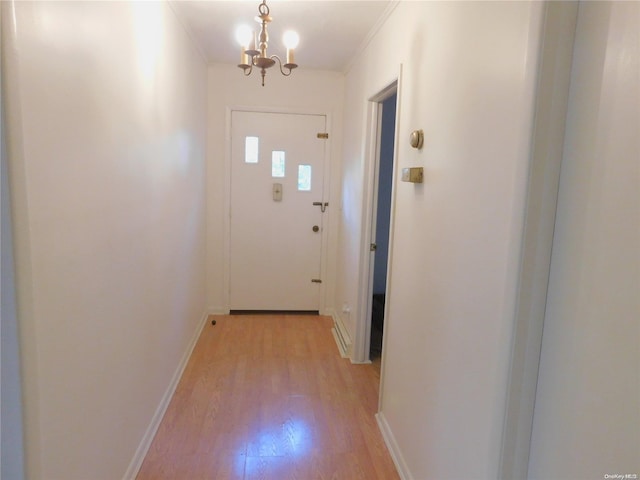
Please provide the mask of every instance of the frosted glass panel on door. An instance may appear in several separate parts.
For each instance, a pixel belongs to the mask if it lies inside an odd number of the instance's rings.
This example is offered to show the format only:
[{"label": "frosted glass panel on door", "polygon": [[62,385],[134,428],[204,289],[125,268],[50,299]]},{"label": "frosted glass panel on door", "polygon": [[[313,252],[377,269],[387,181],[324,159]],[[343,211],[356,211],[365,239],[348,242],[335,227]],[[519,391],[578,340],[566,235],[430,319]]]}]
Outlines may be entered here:
[{"label": "frosted glass panel on door", "polygon": [[272,151],[272,177],[285,177],[285,151]]},{"label": "frosted glass panel on door", "polygon": [[298,191],[311,191],[311,181],[312,169],[311,165],[298,165]]},{"label": "frosted glass panel on door", "polygon": [[245,139],[245,163],[258,163],[259,149],[259,137],[247,136]]}]

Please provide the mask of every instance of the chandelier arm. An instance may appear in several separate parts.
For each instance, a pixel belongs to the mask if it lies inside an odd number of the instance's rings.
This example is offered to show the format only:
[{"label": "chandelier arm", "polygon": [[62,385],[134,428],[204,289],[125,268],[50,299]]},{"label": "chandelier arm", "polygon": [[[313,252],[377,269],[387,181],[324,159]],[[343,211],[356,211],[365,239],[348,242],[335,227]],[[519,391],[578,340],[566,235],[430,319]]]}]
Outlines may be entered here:
[{"label": "chandelier arm", "polygon": [[287,42],[286,64],[277,55],[267,56],[268,38],[267,26],[272,20],[269,7],[267,5],[267,0],[261,0],[258,10],[259,15],[256,18],[257,22],[262,25],[258,36],[254,36],[254,44],[249,43],[249,45],[242,44],[241,55],[241,63],[237,65],[243,70],[243,76],[250,76],[254,67],[260,71],[262,87],[265,85],[265,77],[268,69],[277,62],[282,76],[290,76],[293,69],[298,67],[294,60],[294,49],[289,47],[295,47],[294,43],[297,44],[297,38],[292,42]]},{"label": "chandelier arm", "polygon": [[290,76],[292,72],[292,69],[288,67],[284,67],[287,68],[288,68],[288,74],[283,68],[282,63],[280,58],[276,55],[272,55],[270,58],[273,60],[277,60],[281,73],[285,76]]}]

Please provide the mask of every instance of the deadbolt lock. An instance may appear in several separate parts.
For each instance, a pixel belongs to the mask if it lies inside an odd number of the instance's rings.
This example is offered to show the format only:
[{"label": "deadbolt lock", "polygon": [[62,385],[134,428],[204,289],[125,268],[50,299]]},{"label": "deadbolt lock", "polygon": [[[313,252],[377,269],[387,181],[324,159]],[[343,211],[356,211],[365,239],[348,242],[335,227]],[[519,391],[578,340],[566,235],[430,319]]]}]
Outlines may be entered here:
[{"label": "deadbolt lock", "polygon": [[312,228],[313,232],[317,232],[316,233],[319,231],[319,227],[318,225],[314,225]]}]

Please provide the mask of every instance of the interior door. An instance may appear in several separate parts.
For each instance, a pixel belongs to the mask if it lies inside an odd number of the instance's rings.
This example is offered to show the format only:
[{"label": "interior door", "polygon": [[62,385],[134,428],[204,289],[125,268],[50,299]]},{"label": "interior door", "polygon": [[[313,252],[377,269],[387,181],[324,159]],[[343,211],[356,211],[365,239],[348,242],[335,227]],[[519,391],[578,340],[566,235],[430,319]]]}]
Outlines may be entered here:
[{"label": "interior door", "polygon": [[229,289],[231,310],[318,311],[320,302],[320,283],[324,200],[323,193],[325,150],[326,140],[318,138],[318,133],[325,132],[327,118],[323,115],[309,115],[259,112],[233,111],[231,115],[231,197]]}]

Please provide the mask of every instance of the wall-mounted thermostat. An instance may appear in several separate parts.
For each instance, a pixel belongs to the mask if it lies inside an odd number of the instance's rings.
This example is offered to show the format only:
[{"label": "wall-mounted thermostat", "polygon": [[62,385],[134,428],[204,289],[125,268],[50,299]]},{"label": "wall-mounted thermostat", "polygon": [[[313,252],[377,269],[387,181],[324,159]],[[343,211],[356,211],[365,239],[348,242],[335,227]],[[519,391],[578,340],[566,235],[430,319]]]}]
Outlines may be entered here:
[{"label": "wall-mounted thermostat", "polygon": [[419,183],[423,183],[423,167],[414,167],[410,168],[402,168],[402,176],[401,178],[403,182]]},{"label": "wall-mounted thermostat", "polygon": [[410,144],[413,148],[420,149],[422,148],[424,140],[424,135],[423,130],[415,130],[411,132],[410,137]]}]

